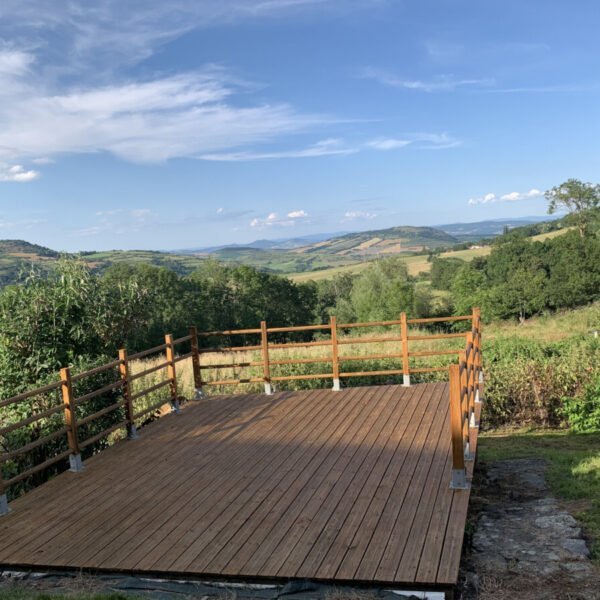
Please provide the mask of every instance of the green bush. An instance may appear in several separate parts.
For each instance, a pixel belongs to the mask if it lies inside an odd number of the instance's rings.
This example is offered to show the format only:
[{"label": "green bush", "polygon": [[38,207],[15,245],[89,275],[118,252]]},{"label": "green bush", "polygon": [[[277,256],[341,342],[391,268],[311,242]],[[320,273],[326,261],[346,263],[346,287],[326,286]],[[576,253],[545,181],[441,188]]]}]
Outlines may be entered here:
[{"label": "green bush", "polygon": [[565,426],[564,398],[568,397],[576,401],[584,397],[586,388],[600,372],[600,344],[594,338],[576,337],[560,342],[544,342],[515,337],[508,337],[484,342],[483,350],[485,378],[485,402],[484,407],[485,425],[493,427],[506,425],[517,426]]},{"label": "green bush", "polygon": [[600,431],[600,376],[596,375],[595,379],[585,387],[584,391],[580,397],[567,397],[563,399],[563,407],[562,412],[571,429],[576,432],[585,432]]}]

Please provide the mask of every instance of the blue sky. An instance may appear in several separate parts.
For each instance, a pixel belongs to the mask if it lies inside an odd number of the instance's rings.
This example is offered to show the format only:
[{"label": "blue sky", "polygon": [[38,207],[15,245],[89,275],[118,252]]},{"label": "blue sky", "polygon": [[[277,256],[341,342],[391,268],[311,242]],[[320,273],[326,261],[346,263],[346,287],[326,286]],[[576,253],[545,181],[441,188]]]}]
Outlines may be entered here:
[{"label": "blue sky", "polygon": [[318,233],[544,214],[543,191],[571,177],[598,182],[600,115],[600,13],[593,1],[333,0],[101,0],[2,0],[0,7],[0,238],[22,238],[63,250],[126,248],[172,249]]}]

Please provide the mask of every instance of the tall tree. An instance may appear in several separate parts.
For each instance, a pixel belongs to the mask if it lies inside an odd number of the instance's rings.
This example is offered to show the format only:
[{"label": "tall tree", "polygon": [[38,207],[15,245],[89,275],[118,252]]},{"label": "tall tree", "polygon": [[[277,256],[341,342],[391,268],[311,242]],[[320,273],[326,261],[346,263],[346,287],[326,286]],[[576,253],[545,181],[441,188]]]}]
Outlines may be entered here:
[{"label": "tall tree", "polygon": [[572,215],[578,230],[581,237],[585,237],[588,226],[591,220],[596,216],[595,211],[600,205],[600,184],[584,183],[576,179],[570,179],[565,182],[547,191],[545,195],[549,203],[548,209],[548,213],[552,214],[561,208],[565,209]]}]

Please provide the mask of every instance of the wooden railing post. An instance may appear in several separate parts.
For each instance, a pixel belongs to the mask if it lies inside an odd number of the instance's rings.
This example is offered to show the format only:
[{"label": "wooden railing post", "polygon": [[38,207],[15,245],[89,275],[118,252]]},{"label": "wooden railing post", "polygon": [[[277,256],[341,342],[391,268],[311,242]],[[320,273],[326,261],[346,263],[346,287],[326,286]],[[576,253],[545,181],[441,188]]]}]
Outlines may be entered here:
[{"label": "wooden railing post", "polygon": [[167,376],[170,383],[170,388],[172,411],[175,413],[179,413],[179,405],[176,374],[175,359],[175,353],[172,334],[167,334],[165,337],[166,350],[167,372]]},{"label": "wooden railing post", "polygon": [[70,370],[67,366],[67,368],[61,368],[60,375],[62,383],[61,388],[64,407],[65,422],[67,429],[67,435],[70,452],[69,460],[70,462],[70,470],[77,473],[83,469],[83,465],[79,448],[77,426],[76,405],[72,390],[72,384]]},{"label": "wooden railing post", "polygon": [[405,312],[402,312],[400,316],[401,324],[401,333],[402,355],[403,367],[402,365],[403,373],[403,386],[410,386],[409,352],[408,343],[408,330],[407,317]]},{"label": "wooden railing post", "polygon": [[452,364],[449,369],[449,388],[450,418],[452,450],[452,473],[450,487],[454,489],[465,489],[469,487],[467,480],[466,473],[464,452],[463,421],[464,416],[461,397],[462,396],[460,366],[457,364]]},{"label": "wooden railing post", "polygon": [[133,440],[138,438],[134,417],[133,403],[131,397],[132,395],[127,352],[124,348],[119,350],[119,370],[122,383],[122,390],[127,423],[127,439]]},{"label": "wooden railing post", "polygon": [[339,360],[339,352],[337,334],[337,320],[336,316],[330,317],[332,351],[332,355],[333,389],[335,391],[340,391],[341,387],[340,381]]},{"label": "wooden railing post", "polygon": [[191,344],[192,360],[193,375],[195,392],[195,398],[198,399],[203,396],[202,382],[200,364],[200,355],[197,330],[196,326],[191,326],[189,329],[190,340]]},{"label": "wooden railing post", "polygon": [[2,471],[3,461],[0,460],[0,517],[9,513],[8,499]]},{"label": "wooden railing post", "polygon": [[273,389],[271,381],[270,366],[268,342],[268,334],[266,321],[261,321],[261,347],[263,366],[263,370],[264,388],[265,394],[269,395],[273,394]]}]

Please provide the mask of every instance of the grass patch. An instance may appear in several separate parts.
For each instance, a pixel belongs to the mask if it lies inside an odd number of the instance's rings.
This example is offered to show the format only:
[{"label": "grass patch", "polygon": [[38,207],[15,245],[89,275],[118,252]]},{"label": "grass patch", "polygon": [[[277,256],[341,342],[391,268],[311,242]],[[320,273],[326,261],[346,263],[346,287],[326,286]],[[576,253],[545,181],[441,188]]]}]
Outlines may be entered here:
[{"label": "grass patch", "polygon": [[600,563],[600,432],[576,434],[564,431],[543,431],[487,433],[480,436],[478,447],[479,458],[485,462],[521,458],[542,458],[548,462],[547,481],[552,492],[556,497],[566,502],[574,516],[583,524],[584,530],[590,542],[592,557],[596,563]]}]

